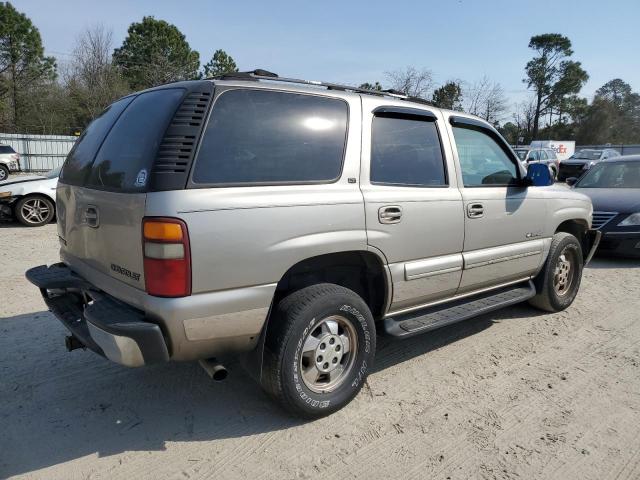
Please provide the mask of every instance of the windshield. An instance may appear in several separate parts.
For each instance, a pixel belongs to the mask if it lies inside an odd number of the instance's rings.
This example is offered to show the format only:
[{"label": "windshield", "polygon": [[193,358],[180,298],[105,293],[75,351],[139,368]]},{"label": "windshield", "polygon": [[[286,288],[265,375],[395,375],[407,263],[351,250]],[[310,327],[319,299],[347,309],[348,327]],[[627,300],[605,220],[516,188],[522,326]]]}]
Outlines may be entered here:
[{"label": "windshield", "polygon": [[630,161],[628,162],[602,162],[597,164],[584,175],[576,184],[576,188],[640,188],[640,161]]},{"label": "windshield", "polygon": [[51,179],[56,178],[58,177],[62,168],[62,166],[60,166],[58,167],[53,169],[46,173],[45,176],[47,179]]},{"label": "windshield", "polygon": [[528,150],[524,149],[516,149],[515,151],[518,156],[520,160],[525,160],[527,155]]},{"label": "windshield", "polygon": [[575,159],[596,160],[600,159],[602,152],[601,150],[581,150],[575,154],[570,158]]}]

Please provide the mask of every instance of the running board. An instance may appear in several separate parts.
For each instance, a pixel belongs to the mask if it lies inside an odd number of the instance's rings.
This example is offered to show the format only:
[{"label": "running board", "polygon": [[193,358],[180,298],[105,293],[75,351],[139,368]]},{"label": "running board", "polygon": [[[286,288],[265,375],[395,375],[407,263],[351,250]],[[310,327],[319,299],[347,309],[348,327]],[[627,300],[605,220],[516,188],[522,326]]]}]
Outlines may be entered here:
[{"label": "running board", "polygon": [[527,282],[487,292],[471,297],[401,315],[394,317],[389,317],[384,320],[384,329],[387,334],[397,337],[408,337],[461,321],[508,306],[525,301],[533,297],[537,293],[531,280]]}]

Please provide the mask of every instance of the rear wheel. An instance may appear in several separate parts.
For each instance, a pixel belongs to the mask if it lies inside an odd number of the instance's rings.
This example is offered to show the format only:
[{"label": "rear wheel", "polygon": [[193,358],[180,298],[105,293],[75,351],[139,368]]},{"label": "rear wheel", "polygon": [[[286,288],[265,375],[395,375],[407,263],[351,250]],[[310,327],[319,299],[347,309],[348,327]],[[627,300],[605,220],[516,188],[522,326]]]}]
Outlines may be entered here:
[{"label": "rear wheel", "polygon": [[315,418],[327,415],[343,407],[355,397],[361,388],[373,363],[375,351],[375,326],[371,313],[362,299],[351,290],[332,284],[318,284],[296,291],[279,302],[265,344],[265,359],[263,371],[263,388],[288,411],[302,417]]},{"label": "rear wheel", "polygon": [[15,209],[15,216],[19,222],[26,226],[33,227],[41,226],[47,224],[53,219],[55,212],[54,203],[48,198],[40,196],[29,196],[21,198],[16,204]]},{"label": "rear wheel", "polygon": [[559,232],[554,235],[552,241],[548,257],[543,268],[534,281],[538,294],[529,301],[532,305],[546,311],[555,312],[563,310],[570,306],[577,294],[581,280],[583,265],[583,258],[581,245],[577,238],[569,233]]},{"label": "rear wheel", "polygon": [[9,176],[9,169],[4,165],[0,165],[0,181],[2,181],[6,180]]}]

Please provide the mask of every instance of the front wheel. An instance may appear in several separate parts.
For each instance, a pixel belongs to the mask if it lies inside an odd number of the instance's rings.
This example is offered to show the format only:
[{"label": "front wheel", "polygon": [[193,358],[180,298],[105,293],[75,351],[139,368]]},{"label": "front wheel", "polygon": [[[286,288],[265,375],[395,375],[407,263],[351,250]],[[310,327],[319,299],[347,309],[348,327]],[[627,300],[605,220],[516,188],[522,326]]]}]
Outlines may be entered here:
[{"label": "front wheel", "polygon": [[262,385],[266,391],[291,413],[308,418],[317,418],[335,412],[350,402],[361,389],[373,364],[376,341],[374,320],[369,309],[363,300],[351,290],[332,284],[318,284],[296,291],[279,302],[266,339]]},{"label": "front wheel", "polygon": [[18,221],[24,225],[30,227],[35,227],[47,224],[52,220],[55,214],[55,207],[53,201],[47,198],[40,196],[28,196],[22,198],[16,202],[15,211],[15,215]]},{"label": "front wheel", "polygon": [[8,179],[9,175],[9,169],[4,165],[0,165],[0,181],[3,181]]},{"label": "front wheel", "polygon": [[573,302],[579,289],[583,267],[583,258],[581,245],[577,238],[569,233],[559,232],[553,236],[548,257],[542,270],[534,280],[537,294],[528,302],[536,307],[549,312],[557,312],[568,308]]}]

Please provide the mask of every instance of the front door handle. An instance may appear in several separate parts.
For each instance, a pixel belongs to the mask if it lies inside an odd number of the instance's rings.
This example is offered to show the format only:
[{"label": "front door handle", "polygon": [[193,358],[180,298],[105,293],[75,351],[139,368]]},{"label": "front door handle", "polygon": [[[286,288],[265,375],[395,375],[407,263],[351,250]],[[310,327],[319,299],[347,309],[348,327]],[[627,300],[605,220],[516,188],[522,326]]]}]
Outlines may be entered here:
[{"label": "front door handle", "polygon": [[467,216],[470,218],[480,218],[484,216],[484,207],[482,203],[471,203],[467,205]]},{"label": "front door handle", "polygon": [[379,208],[378,214],[379,222],[383,224],[395,224],[401,222],[402,212],[402,207],[395,205],[391,206],[384,206]]},{"label": "front door handle", "polygon": [[89,227],[96,228],[99,226],[99,218],[98,207],[90,205],[85,209],[84,216],[84,221]]}]

